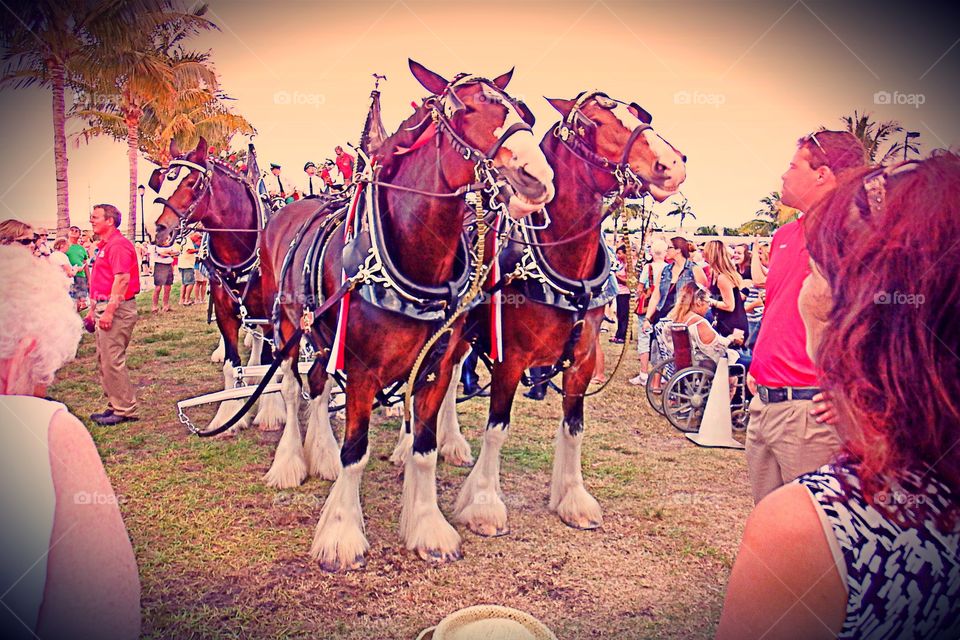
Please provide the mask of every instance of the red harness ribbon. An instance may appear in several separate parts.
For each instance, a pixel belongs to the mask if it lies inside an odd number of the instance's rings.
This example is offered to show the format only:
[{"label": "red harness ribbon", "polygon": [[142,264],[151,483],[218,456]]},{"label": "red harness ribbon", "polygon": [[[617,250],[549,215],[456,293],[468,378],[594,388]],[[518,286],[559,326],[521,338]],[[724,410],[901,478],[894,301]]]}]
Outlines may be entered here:
[{"label": "red harness ribbon", "polygon": [[[347,291],[343,296],[340,302],[336,331],[330,357],[327,364],[327,372],[331,374],[344,368],[346,334],[351,291]],[[358,185],[351,201],[347,217],[344,224],[344,236],[345,242],[353,237],[356,213],[363,189],[362,185]],[[341,270],[341,284],[347,280],[346,272]]]}]

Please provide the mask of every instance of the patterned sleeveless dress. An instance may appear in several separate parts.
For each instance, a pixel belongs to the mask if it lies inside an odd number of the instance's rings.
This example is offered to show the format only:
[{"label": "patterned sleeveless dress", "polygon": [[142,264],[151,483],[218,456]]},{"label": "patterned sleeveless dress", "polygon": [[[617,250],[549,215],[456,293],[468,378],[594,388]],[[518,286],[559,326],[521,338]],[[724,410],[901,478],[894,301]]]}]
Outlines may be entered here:
[{"label": "patterned sleeveless dress", "polygon": [[795,481],[808,489],[819,514],[839,571],[848,593],[846,617],[838,639],[890,640],[906,638],[956,640],[960,634],[960,531],[940,532],[932,519],[957,500],[943,484],[932,478],[914,473],[907,475],[896,490],[875,496],[875,501],[901,505],[906,511],[921,500],[932,505],[932,514],[918,527],[895,523],[887,514],[866,503],[854,465],[827,464],[816,471],[802,475]]}]

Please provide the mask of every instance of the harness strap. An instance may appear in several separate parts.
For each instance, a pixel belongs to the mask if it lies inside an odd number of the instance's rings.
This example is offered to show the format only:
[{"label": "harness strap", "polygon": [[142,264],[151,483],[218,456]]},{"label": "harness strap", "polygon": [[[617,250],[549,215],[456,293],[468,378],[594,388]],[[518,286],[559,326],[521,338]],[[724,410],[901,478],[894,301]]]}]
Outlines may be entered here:
[{"label": "harness strap", "polygon": [[[195,433],[200,437],[211,437],[224,432],[236,424],[252,407],[262,394],[264,390],[272,380],[277,371],[292,349],[298,343],[304,332],[299,326],[276,354],[274,360],[253,393],[246,401],[239,411],[225,423],[215,429]],[[316,310],[316,317],[320,316],[335,304],[354,287],[354,282],[348,280],[342,284],[335,294]]]}]

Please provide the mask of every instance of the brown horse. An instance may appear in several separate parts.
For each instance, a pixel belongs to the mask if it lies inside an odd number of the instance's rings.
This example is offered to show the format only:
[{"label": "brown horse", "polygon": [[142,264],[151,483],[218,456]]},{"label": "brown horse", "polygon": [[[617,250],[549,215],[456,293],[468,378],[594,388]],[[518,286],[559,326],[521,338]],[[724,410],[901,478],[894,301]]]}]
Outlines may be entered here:
[{"label": "brown horse", "polygon": [[[511,303],[502,305],[502,361],[494,362],[489,413],[480,454],[455,503],[455,519],[482,536],[499,535],[507,532],[507,515],[500,488],[500,450],[506,438],[514,395],[525,368],[550,364],[563,371],[563,417],[557,434],[549,506],[567,525],[584,530],[600,526],[602,519],[599,503],[585,490],[581,470],[584,397],[595,366],[595,345],[606,303],[617,293],[610,272],[610,258],[600,239],[605,197],[621,197],[646,192],[661,201],[677,190],[685,178],[685,157],[653,131],[650,115],[638,105],[613,99],[595,90],[571,100],[548,100],[564,117],[543,139],[541,146],[554,168],[556,197],[547,210],[552,222],[541,231],[528,230],[516,241],[513,264],[504,264],[503,273],[508,275],[516,264],[526,270],[503,289],[504,299]],[[456,366],[440,416],[440,450],[448,461],[468,465],[471,460],[469,445],[463,438],[456,420],[455,398],[460,366]],[[490,347],[489,309],[481,308],[471,314],[466,332],[480,330],[479,348]],[[467,347],[461,343],[454,358],[459,362]],[[546,222],[539,213],[532,216],[534,224]],[[510,247],[503,256],[509,262]]]},{"label": "brown horse", "polygon": [[[210,273],[210,291],[216,318],[225,349],[223,372],[225,389],[234,388],[236,381],[236,369],[241,363],[239,353],[239,330],[244,319],[268,319],[271,308],[262,294],[258,256],[259,236],[265,222],[254,187],[259,171],[251,144],[246,173],[238,172],[228,165],[208,155],[207,141],[201,137],[196,148],[185,154],[181,153],[175,142],[171,143],[170,154],[173,159],[168,167],[155,170],[150,180],[150,186],[159,193],[164,176],[174,180],[185,168],[187,172],[168,199],[159,197],[154,201],[164,206],[155,224],[156,244],[169,247],[185,229],[197,227],[209,234],[208,251],[203,263]],[[277,427],[283,422],[284,406],[278,393],[264,395],[254,422],[267,429]],[[240,400],[222,402],[208,428],[213,429],[226,422],[244,403]],[[259,364],[260,358],[272,360],[270,344],[256,338],[248,364]],[[272,326],[268,323],[257,325],[268,338],[272,332]]]},{"label": "brown horse", "polygon": [[[348,298],[346,321],[338,334],[345,345],[342,365],[347,379],[346,422],[339,457],[342,469],[322,509],[310,555],[329,571],[361,567],[367,548],[359,495],[361,477],[368,460],[368,425],[375,393],[408,376],[422,347],[456,305],[469,257],[459,250],[466,212],[460,193],[493,189],[497,184],[510,193],[510,214],[527,215],[553,198],[552,171],[531,133],[532,115],[504,92],[513,71],[491,80],[462,74],[451,82],[410,60],[413,75],[431,94],[377,151],[378,172],[359,177],[359,188],[371,196],[351,223],[330,222],[331,208],[320,209],[309,201],[294,203],[267,225],[262,252],[264,278],[277,287],[279,336],[286,342],[302,322],[322,353],[308,375],[311,398],[305,457],[297,420],[298,385],[292,372],[298,349],[284,362],[283,393],[288,417],[271,473],[299,483],[316,457],[327,458],[336,445],[325,421],[329,377],[323,361],[338,355],[334,346],[338,328],[337,305],[315,320],[308,311],[317,303],[302,273],[318,260],[320,299],[328,299],[341,289],[342,277],[358,275],[361,264],[371,275]],[[406,546],[424,558],[439,562],[460,558],[460,537],[440,512],[436,500],[436,415],[452,371],[451,349],[441,348],[439,360],[414,397],[413,451],[405,471],[400,531]],[[322,233],[332,238],[324,246],[313,250],[309,242],[288,250],[298,237],[310,238]],[[357,238],[348,243],[342,228],[352,224]],[[338,224],[332,233],[323,230]]]}]

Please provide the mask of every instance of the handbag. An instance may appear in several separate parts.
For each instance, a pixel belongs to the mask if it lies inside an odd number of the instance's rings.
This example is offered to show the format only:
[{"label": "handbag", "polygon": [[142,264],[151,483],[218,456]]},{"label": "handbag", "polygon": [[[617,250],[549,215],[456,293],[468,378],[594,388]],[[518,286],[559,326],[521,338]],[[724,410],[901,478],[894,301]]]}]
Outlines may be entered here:
[{"label": "handbag", "polygon": [[648,274],[647,287],[638,287],[637,294],[637,304],[635,310],[635,314],[640,315],[644,315],[646,311],[646,308],[653,291],[653,277],[652,264],[647,264]]}]

